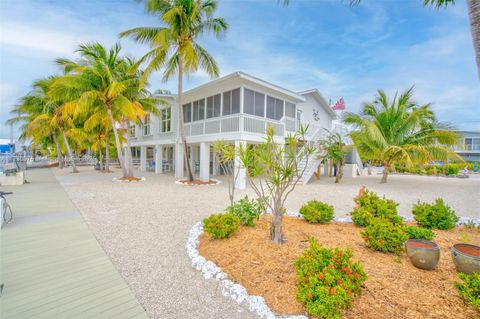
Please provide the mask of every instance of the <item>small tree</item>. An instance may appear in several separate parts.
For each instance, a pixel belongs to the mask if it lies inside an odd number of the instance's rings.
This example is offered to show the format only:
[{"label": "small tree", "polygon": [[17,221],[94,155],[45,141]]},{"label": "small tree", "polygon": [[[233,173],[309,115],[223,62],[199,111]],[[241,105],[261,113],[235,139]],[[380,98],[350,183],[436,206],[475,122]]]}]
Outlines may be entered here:
[{"label": "small tree", "polygon": [[[233,205],[234,201],[235,189],[235,185],[239,174],[239,170],[235,171],[235,155],[239,153],[232,144],[229,144],[222,140],[217,140],[213,145],[214,150],[216,159],[222,169],[226,175],[228,183],[228,189],[229,193],[230,205]],[[244,148],[241,145],[240,148]]]},{"label": "small tree", "polygon": [[[272,218],[270,230],[270,237],[276,244],[281,244],[284,240],[282,228],[283,215],[285,211],[285,202],[289,195],[293,191],[308,165],[309,158],[314,154],[316,148],[305,142],[306,128],[301,127],[299,132],[290,135],[285,138],[285,145],[275,141],[273,128],[269,127],[266,132],[267,137],[263,143],[259,144],[252,148],[243,148],[239,150],[240,161],[244,168],[248,168],[248,179],[249,183],[259,198],[264,199],[265,204],[272,212]],[[305,168],[299,169],[298,164],[304,158],[306,158]]]},{"label": "small tree", "polygon": [[353,149],[353,146],[347,145],[343,140],[342,136],[338,133],[333,132],[326,130],[328,133],[324,140],[320,141],[319,146],[323,154],[321,158],[325,160],[331,160],[335,163],[337,168],[336,175],[335,183],[339,183],[343,176],[343,167],[345,163],[345,158],[348,153]]}]

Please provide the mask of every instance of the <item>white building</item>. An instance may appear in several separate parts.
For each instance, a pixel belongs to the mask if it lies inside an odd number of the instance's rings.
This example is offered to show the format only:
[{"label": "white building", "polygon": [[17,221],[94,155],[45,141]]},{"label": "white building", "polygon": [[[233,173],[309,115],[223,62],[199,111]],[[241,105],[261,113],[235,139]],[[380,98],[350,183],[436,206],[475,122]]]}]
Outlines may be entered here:
[{"label": "white building", "polygon": [[[264,140],[266,127],[273,126],[278,142],[282,143],[287,134],[295,131],[302,125],[309,125],[307,140],[317,140],[325,133],[325,129],[332,129],[332,121],[337,116],[317,89],[298,92],[294,92],[242,72],[237,72],[209,82],[185,92],[183,105],[187,143],[190,147],[190,160],[194,171],[202,181],[208,181],[211,175],[220,174],[211,147],[211,142],[221,139],[236,145],[245,144],[257,144]],[[159,116],[147,116],[142,126],[131,125],[131,144],[134,157],[140,157],[140,171],[151,169],[157,173],[174,172],[176,178],[185,177],[184,152],[178,130],[178,109],[175,95],[163,95],[170,105],[162,108]],[[319,163],[313,159],[302,178],[305,183],[310,179]],[[240,171],[236,187],[245,188],[245,171],[237,166]]]}]

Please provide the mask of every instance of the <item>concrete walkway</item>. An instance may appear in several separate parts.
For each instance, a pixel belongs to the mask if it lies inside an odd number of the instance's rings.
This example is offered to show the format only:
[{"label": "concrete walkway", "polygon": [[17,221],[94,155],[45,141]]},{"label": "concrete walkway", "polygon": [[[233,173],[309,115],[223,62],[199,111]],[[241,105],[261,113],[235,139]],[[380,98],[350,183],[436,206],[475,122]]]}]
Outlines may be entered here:
[{"label": "concrete walkway", "polygon": [[4,283],[4,289],[0,299],[0,315],[2,319],[15,318],[149,318],[126,283],[114,267],[62,187],[58,182],[50,169],[35,169],[27,172],[27,179],[31,183],[19,186],[0,187],[1,191],[11,191],[15,193],[6,197],[14,213],[14,221],[0,230],[1,259],[0,282]]}]

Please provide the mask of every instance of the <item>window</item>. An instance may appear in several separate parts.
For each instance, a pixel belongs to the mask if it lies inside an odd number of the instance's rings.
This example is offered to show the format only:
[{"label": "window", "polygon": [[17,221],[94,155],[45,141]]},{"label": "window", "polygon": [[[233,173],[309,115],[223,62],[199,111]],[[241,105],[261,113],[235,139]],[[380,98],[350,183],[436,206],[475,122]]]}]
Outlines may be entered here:
[{"label": "window", "polygon": [[285,102],[285,116],[292,118],[295,118],[295,104],[289,103],[290,102]]},{"label": "window", "polygon": [[161,127],[160,128],[160,132],[170,132],[171,130],[171,108],[166,108],[161,110],[160,119],[160,123]]},{"label": "window", "polygon": [[283,116],[283,101],[269,96],[267,96],[267,115],[266,113],[267,118],[273,119],[276,120],[280,120]]},{"label": "window", "polygon": [[240,112],[240,89],[236,89],[231,91],[225,92],[223,94],[223,116],[224,116],[232,114],[236,114]]},{"label": "window", "polygon": [[183,105],[183,109],[184,123],[188,123],[191,122],[191,118],[192,112],[191,103],[188,103]]},{"label": "window", "polygon": [[265,95],[245,88],[244,93],[244,113],[264,117],[265,111],[264,113],[265,105]]},{"label": "window", "polygon": [[135,124],[131,124],[129,128],[130,136],[131,137],[136,137],[136,128]]},{"label": "window", "polygon": [[143,136],[150,135],[150,114],[146,114],[143,121]]},{"label": "window", "polygon": [[207,98],[207,102],[206,113],[207,111],[206,118],[208,118],[219,117],[221,113],[221,96],[222,95],[218,94],[214,96],[212,96]]},{"label": "window", "polygon": [[205,100],[203,99],[201,100],[200,100],[193,102],[193,120],[191,121],[196,121],[203,120],[205,116]]}]

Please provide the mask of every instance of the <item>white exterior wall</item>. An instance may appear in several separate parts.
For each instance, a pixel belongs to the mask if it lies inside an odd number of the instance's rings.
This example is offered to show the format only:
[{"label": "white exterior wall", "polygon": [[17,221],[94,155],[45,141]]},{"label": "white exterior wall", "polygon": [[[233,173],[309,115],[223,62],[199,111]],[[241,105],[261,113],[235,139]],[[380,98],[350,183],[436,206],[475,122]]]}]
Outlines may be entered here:
[{"label": "white exterior wall", "polygon": [[[303,96],[305,97],[306,101],[297,104],[297,109],[302,110],[302,116],[301,121],[306,124],[310,123],[312,126],[317,125],[330,130],[332,127],[332,122],[333,118],[320,104],[311,94],[307,94]],[[314,111],[318,111],[319,121],[315,120],[314,115],[313,116]]]}]

